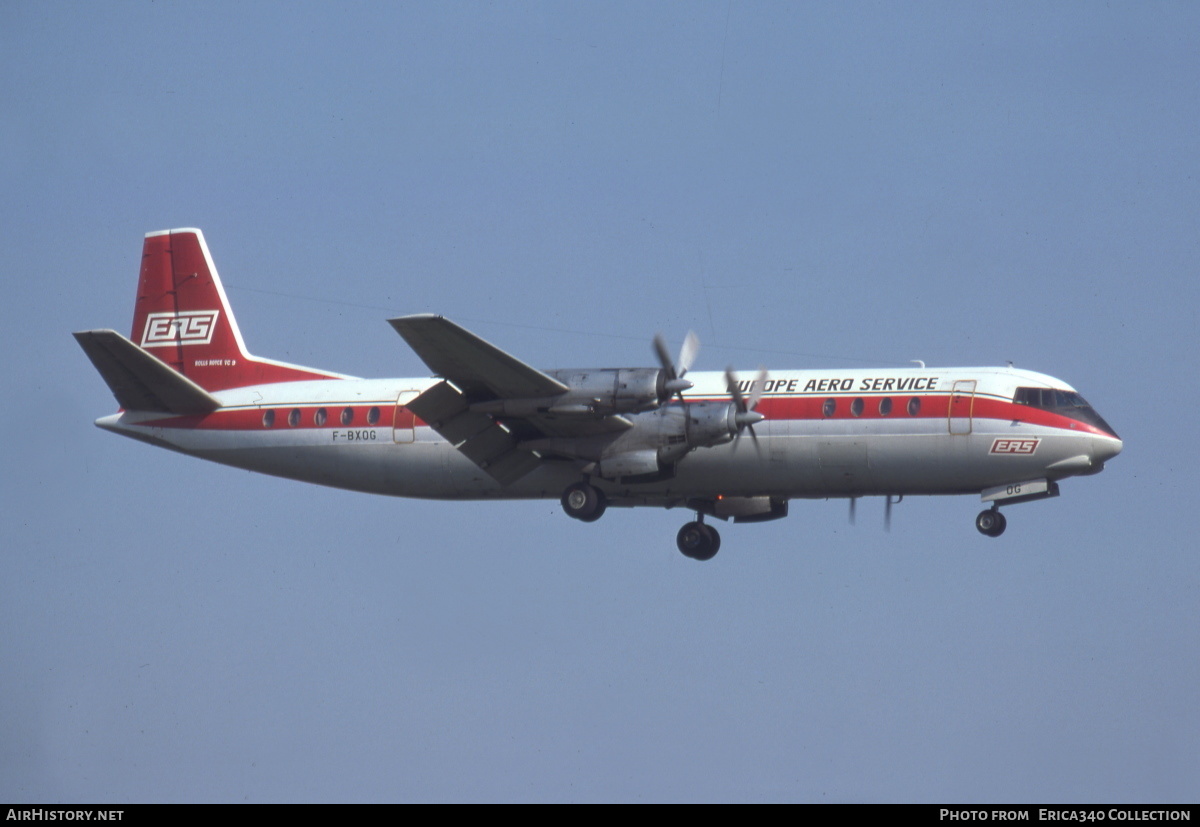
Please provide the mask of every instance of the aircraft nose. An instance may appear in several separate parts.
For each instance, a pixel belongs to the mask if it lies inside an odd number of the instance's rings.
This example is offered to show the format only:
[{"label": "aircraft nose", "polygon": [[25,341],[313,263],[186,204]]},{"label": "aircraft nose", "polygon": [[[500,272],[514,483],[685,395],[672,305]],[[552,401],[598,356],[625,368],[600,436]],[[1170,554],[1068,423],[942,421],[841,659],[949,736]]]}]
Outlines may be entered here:
[{"label": "aircraft nose", "polygon": [[1107,461],[1120,453],[1123,448],[1123,443],[1119,438],[1113,437],[1092,437],[1091,455],[1093,463],[1097,465],[1102,465]]}]

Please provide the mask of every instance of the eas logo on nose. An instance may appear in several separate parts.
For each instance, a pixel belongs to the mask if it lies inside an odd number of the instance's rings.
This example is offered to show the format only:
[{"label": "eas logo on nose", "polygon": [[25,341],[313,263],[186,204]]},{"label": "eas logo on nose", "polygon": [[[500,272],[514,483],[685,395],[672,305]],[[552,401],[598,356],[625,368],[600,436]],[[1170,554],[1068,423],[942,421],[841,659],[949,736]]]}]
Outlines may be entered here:
[{"label": "eas logo on nose", "polygon": [[995,454],[1018,454],[1025,455],[1034,454],[1041,439],[1033,438],[1030,439],[997,439],[993,442],[990,453]]},{"label": "eas logo on nose", "polygon": [[210,344],[219,313],[218,309],[201,311],[166,312],[148,314],[140,345],[145,348],[179,345]]}]

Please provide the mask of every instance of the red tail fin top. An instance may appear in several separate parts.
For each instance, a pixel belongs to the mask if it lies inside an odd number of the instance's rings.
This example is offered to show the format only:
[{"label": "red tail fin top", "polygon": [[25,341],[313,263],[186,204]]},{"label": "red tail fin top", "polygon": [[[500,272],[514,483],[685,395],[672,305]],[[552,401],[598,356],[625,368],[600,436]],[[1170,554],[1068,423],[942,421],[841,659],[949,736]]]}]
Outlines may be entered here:
[{"label": "red tail fin top", "polygon": [[246,349],[201,231],[194,229],[178,229],[147,234],[145,238],[131,340],[208,391],[279,382],[320,379],[345,378],[339,375],[251,356]]}]

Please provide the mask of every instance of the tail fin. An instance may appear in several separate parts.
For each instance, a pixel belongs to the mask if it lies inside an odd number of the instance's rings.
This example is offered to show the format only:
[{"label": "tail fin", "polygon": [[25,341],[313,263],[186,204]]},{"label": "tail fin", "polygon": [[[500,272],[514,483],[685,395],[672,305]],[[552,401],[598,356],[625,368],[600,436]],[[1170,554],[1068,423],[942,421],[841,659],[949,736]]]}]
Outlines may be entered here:
[{"label": "tail fin", "polygon": [[131,337],[132,341],[209,392],[259,384],[316,379],[341,379],[341,375],[254,357],[246,349],[201,231],[196,229],[177,229],[146,234]]}]

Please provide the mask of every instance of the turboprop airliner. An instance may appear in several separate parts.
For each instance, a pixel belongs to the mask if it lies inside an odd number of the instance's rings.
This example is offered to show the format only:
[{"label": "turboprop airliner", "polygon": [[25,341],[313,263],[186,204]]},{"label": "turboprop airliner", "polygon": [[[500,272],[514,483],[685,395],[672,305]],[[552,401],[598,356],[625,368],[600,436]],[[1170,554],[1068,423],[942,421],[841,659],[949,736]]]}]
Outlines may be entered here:
[{"label": "turboprop airliner", "polygon": [[888,510],[905,495],[977,495],[986,506],[975,519],[979,533],[998,538],[1007,525],[1000,507],[1057,496],[1062,479],[1098,473],[1122,448],[1122,440],[1074,388],[1051,376],[1007,367],[760,371],[752,378],[691,370],[699,343],[690,333],[674,358],[660,336],[652,341],[657,367],[537,370],[440,315],[411,315],[388,320],[434,375],[408,379],[364,379],[252,356],[246,348],[201,231],[178,228],[146,235],[130,338],[108,328],[73,334],[119,402],[119,412],[95,421],[103,429],[182,453],[248,470],[345,489],[405,497],[463,500],[559,498],[567,515],[586,522],[598,520],[609,507],[680,507],[696,514],[677,534],[678,549],[691,559],[710,560],[720,548],[720,535],[706,517],[738,523],[784,518],[791,499],[842,498],[885,497]]}]

